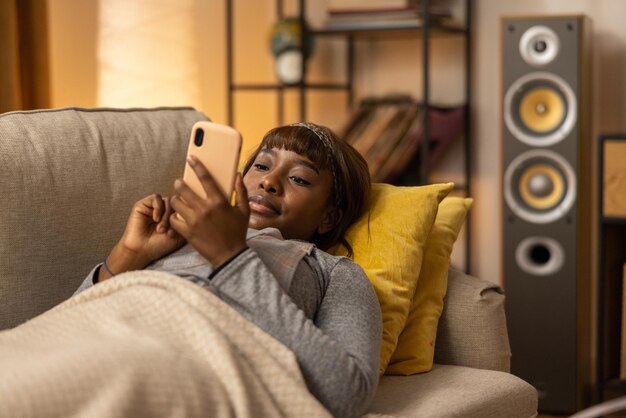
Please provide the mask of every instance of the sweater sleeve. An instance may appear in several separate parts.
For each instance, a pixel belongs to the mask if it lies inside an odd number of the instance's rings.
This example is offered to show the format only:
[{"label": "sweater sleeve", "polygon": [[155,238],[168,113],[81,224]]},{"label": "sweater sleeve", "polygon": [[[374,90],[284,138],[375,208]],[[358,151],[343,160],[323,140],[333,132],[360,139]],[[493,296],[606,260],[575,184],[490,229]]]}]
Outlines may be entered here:
[{"label": "sweater sleeve", "polygon": [[364,413],[369,405],[377,387],[380,345],[382,329],[380,311],[374,290],[359,266],[347,259],[325,264],[312,257],[302,260],[297,268],[298,280],[308,275],[310,280],[318,280],[316,269],[326,270],[327,285],[314,321],[308,318],[280,286],[254,250],[248,249],[219,272],[213,279],[212,284],[220,297],[249,320],[281,342],[294,352],[307,385],[312,394],[336,417],[356,417]]},{"label": "sweater sleeve", "polygon": [[95,285],[95,279],[99,273],[102,263],[100,263],[93,268],[84,280],[79,287],[74,293],[73,295],[76,295],[91,287]]}]

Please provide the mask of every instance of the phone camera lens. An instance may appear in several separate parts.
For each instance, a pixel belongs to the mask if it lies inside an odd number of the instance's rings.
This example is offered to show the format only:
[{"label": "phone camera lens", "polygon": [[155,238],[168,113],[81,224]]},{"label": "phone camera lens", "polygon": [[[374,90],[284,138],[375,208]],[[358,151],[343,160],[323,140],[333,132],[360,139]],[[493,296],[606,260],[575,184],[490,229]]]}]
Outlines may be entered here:
[{"label": "phone camera lens", "polygon": [[203,141],[204,133],[203,129],[200,128],[196,130],[194,138],[194,144],[199,147],[202,145]]}]

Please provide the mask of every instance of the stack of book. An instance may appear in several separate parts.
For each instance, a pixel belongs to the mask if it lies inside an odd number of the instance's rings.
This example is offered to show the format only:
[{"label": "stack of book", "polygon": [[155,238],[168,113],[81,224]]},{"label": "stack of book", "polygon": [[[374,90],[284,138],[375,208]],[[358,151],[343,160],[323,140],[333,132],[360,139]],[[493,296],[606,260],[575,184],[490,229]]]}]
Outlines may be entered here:
[{"label": "stack of book", "polygon": [[424,117],[428,117],[429,124],[428,153],[428,163],[430,168],[435,166],[451,143],[463,133],[465,114],[465,107],[437,107],[429,106],[426,112],[424,107],[407,97],[364,99],[341,133],[343,139],[352,145],[368,162],[371,177],[374,182],[396,183],[409,167],[416,161],[420,161],[419,157],[424,137],[423,125]]},{"label": "stack of book", "polygon": [[623,265],[622,290],[622,305],[621,338],[620,361],[620,371],[619,376],[620,380],[626,380],[626,264]]},{"label": "stack of book", "polygon": [[[364,30],[387,29],[408,29],[421,26],[423,22],[422,9],[419,0],[328,0],[328,14],[326,24],[326,30]],[[429,19],[435,21],[450,17],[450,10],[436,5],[430,5],[429,10]]]}]

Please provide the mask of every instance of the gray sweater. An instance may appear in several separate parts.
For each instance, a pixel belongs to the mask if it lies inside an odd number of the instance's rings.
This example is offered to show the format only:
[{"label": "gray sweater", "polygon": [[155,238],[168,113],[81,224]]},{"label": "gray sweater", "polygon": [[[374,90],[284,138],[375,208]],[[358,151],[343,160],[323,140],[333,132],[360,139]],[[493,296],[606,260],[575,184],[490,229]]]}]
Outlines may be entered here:
[{"label": "gray sweater", "polygon": [[[375,392],[379,377],[379,358],[382,330],[382,323],[379,305],[373,288],[360,267],[347,258],[331,256],[309,243],[282,239],[279,230],[269,228],[262,231],[248,230],[248,248],[215,272],[209,262],[189,245],[147,267],[176,274],[212,291],[246,318],[277,339],[294,352],[309,390],[335,417],[355,417],[365,413]],[[93,277],[100,266],[96,266],[77,291],[81,291],[93,285]]]}]

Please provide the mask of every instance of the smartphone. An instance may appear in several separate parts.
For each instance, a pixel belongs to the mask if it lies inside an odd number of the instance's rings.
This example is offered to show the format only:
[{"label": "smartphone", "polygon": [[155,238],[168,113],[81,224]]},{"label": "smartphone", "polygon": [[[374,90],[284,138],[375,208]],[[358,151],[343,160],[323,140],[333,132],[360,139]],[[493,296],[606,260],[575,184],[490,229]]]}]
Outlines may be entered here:
[{"label": "smartphone", "polygon": [[[242,138],[240,133],[232,127],[206,121],[201,121],[194,124],[191,131],[187,154],[192,155],[202,162],[212,175],[228,200],[230,201],[232,196],[242,143]],[[185,182],[195,193],[204,198],[206,193],[192,167],[186,161],[183,177]]]}]

